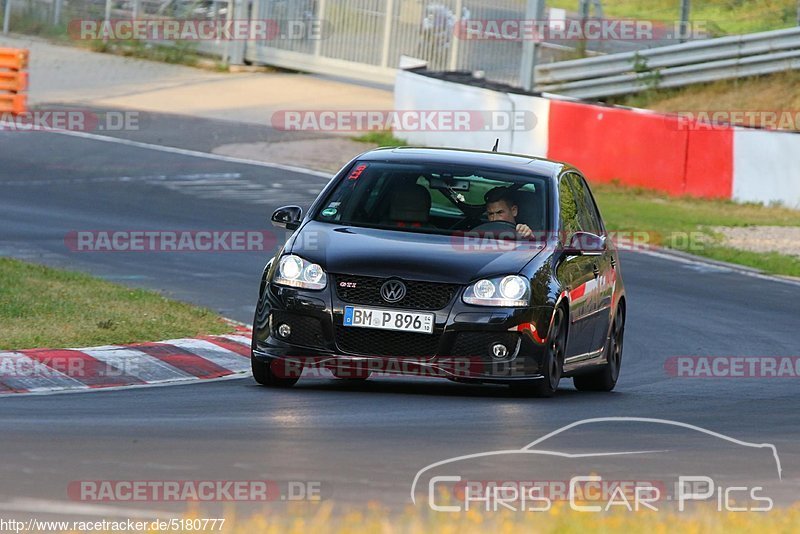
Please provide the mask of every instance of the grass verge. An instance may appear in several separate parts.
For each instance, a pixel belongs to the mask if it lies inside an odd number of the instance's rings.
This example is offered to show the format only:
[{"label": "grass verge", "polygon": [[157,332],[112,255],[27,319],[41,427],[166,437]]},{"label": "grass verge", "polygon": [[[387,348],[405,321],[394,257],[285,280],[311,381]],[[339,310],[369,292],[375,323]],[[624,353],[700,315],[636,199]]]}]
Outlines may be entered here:
[{"label": "grass verge", "polygon": [[[50,19],[32,11],[28,10],[11,17],[10,29],[13,33],[44,38],[55,44],[84,48],[96,52],[187,66],[222,72],[228,72],[228,64],[198,53],[196,42],[184,41],[162,44],[137,40],[118,40],[104,41],[100,39],[92,40],[80,40],[71,36],[66,24],[52,25]],[[93,18],[84,14],[71,18],[85,18],[99,20],[103,18],[102,13]],[[61,20],[71,20],[66,15]],[[0,15],[0,25],[3,19]]]},{"label": "grass verge", "polygon": [[[736,111],[767,112],[785,112],[783,118],[771,126],[781,129],[799,130],[800,92],[796,91],[800,83],[800,71],[787,71],[770,75],[727,80],[672,89],[650,89],[635,94],[608,100],[612,103],[669,113],[688,112],[709,112],[720,111],[728,113]],[[762,123],[763,114],[754,114],[753,118],[747,119],[741,124],[747,126],[770,126]]]},{"label": "grass verge", "polygon": [[186,66],[208,68],[213,65],[213,70],[224,72],[228,70],[228,66],[220,61],[207,58],[197,53],[195,43],[191,42],[177,42],[171,45],[151,43],[135,40],[107,42],[101,40],[87,41],[88,48],[95,52],[105,53],[172,64],[177,64]]},{"label": "grass verge", "polygon": [[407,146],[408,144],[403,140],[396,138],[391,131],[385,130],[379,131],[372,131],[360,136],[352,138],[356,141],[359,142],[375,144],[381,147],[400,146]]},{"label": "grass verge", "polygon": [[[356,508],[343,508],[328,500],[317,504],[292,503],[281,509],[275,508],[264,513],[245,517],[237,517],[232,511],[225,514],[224,532],[233,534],[259,532],[290,534],[339,533],[453,533],[478,533],[495,532],[507,534],[525,533],[554,534],[613,533],[620,532],[664,534],[675,533],[732,534],[750,534],[754,532],[794,533],[800,517],[800,507],[776,508],[768,512],[747,512],[718,511],[710,506],[699,505],[682,513],[670,509],[627,511],[618,502],[611,512],[598,513],[576,512],[563,502],[555,502],[548,511],[508,511],[484,512],[474,505],[469,511],[454,513],[435,512],[409,506],[405,512],[392,514],[379,504],[372,503]],[[198,510],[186,514],[186,519],[190,524],[209,516]],[[539,503],[525,503],[533,510]]]},{"label": "grass verge", "polygon": [[130,343],[231,332],[232,328],[221,317],[209,310],[170,300],[152,291],[128,288],[79,273],[59,270],[7,258],[0,258],[0,350],[49,347],[58,348]]},{"label": "grass verge", "polygon": [[[714,36],[765,31],[795,26],[796,22],[796,14],[797,4],[795,0],[762,0],[756,1],[730,0],[705,0],[701,2],[691,2],[690,21],[704,23],[704,29]],[[612,2],[603,2],[604,16],[613,18],[653,20],[669,22],[679,20],[681,2],[674,0],[616,0]],[[575,0],[550,0],[547,6],[561,8],[577,12],[579,2]]]},{"label": "grass verge", "polygon": [[800,258],[776,253],[765,254],[745,251],[723,246],[721,236],[711,229],[716,226],[800,226],[800,211],[786,208],[749,203],[744,204],[725,200],[714,200],[685,197],[673,197],[650,191],[596,183],[592,187],[608,230],[616,232],[646,232],[650,243],[710,258],[756,268],[768,273],[800,277]]}]

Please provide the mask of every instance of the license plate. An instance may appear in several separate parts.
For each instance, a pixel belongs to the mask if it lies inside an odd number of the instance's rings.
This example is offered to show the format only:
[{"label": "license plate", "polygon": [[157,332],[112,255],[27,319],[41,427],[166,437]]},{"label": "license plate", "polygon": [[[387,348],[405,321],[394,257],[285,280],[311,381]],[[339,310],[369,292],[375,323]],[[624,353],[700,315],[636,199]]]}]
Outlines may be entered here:
[{"label": "license plate", "polygon": [[434,314],[380,309],[345,306],[344,326],[348,326],[423,333],[433,334]]}]

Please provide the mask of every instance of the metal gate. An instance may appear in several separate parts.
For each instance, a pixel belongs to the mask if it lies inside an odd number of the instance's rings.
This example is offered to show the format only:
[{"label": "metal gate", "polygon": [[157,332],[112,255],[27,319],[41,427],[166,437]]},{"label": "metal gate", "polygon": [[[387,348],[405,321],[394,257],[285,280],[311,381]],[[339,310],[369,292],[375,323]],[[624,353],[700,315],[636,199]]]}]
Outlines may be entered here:
[{"label": "metal gate", "polygon": [[276,21],[280,28],[278,34],[268,39],[248,42],[244,59],[253,62],[318,73],[343,76],[381,83],[393,83],[396,71],[401,65],[401,56],[425,61],[431,70],[483,70],[491,80],[512,83],[518,82],[521,43],[462,39],[457,28],[459,21],[470,18],[520,18],[524,13],[517,0],[499,0],[488,7],[484,0],[253,0],[250,17],[254,19]]}]

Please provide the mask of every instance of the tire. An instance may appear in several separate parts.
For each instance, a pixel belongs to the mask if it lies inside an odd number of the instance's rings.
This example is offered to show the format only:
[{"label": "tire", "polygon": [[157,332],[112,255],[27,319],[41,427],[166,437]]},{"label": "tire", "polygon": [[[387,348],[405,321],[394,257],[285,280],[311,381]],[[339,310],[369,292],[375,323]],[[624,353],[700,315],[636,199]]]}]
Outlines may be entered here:
[{"label": "tire", "polygon": [[548,338],[548,348],[545,353],[542,364],[543,372],[543,378],[535,381],[511,385],[512,391],[528,396],[545,398],[552,397],[557,390],[562,376],[567,336],[567,315],[563,307],[558,307],[554,314],[553,323]]},{"label": "tire", "polygon": [[618,307],[607,340],[605,349],[607,362],[600,370],[589,374],[575,376],[573,380],[575,387],[580,391],[595,391],[610,392],[615,388],[619,375],[621,365],[624,336],[625,316],[622,307]]},{"label": "tire", "polygon": [[[253,353],[257,347],[255,332],[251,344],[251,367],[253,376],[257,383],[265,387],[287,388],[293,386],[299,379],[302,372],[302,365],[298,365],[290,370],[284,361],[272,359],[264,360],[254,358]],[[265,328],[268,323],[269,308],[264,301],[264,296],[266,281],[266,273],[270,267],[273,260],[269,261],[262,277],[259,296],[253,320],[253,330],[260,328]]]},{"label": "tire", "polygon": [[278,360],[263,361],[251,356],[251,366],[253,376],[257,383],[263,386],[279,388],[289,388],[296,384],[300,377],[302,370],[293,372],[286,372],[282,367],[282,362]]}]

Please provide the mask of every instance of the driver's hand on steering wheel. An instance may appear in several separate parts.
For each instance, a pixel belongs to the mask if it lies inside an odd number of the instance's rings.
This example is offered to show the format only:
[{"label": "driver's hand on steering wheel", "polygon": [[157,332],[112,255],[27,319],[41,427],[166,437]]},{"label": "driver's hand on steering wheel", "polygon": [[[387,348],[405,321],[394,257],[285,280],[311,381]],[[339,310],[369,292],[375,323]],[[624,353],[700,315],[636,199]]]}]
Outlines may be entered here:
[{"label": "driver's hand on steering wheel", "polygon": [[524,224],[517,224],[515,229],[517,234],[521,237],[527,238],[532,237],[533,233],[531,229],[528,225]]}]

